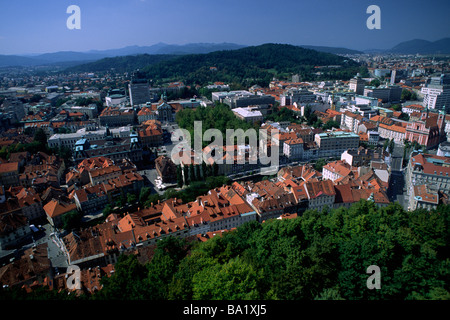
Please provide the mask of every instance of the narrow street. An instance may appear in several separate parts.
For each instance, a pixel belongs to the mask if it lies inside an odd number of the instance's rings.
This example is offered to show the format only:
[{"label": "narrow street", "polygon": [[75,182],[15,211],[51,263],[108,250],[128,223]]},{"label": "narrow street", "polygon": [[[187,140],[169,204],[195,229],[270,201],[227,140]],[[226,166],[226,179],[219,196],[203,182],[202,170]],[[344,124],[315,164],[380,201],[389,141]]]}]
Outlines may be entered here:
[{"label": "narrow street", "polygon": [[68,267],[67,258],[64,253],[62,249],[61,240],[57,239],[56,233],[51,225],[47,223],[41,227],[45,228],[44,235],[35,240],[35,244],[38,245],[43,243],[47,243],[48,247],[48,256],[51,261],[54,268],[58,268],[59,272],[63,271]]},{"label": "narrow street", "polygon": [[405,182],[404,172],[402,166],[403,162],[403,158],[404,146],[402,145],[396,144],[392,153],[391,164],[391,176],[390,174],[388,193],[389,200],[393,202],[398,201],[403,208],[407,209],[408,205],[408,198],[406,194],[407,188]]}]

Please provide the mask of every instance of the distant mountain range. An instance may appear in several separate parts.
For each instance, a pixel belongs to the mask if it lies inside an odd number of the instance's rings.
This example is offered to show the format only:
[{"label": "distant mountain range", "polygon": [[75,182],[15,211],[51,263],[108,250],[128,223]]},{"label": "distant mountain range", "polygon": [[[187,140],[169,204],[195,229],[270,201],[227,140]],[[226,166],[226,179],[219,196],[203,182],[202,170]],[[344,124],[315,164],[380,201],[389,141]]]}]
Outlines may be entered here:
[{"label": "distant mountain range", "polygon": [[[145,54],[154,55],[174,55],[197,54],[204,54],[217,51],[241,49],[248,46],[232,43],[193,43],[181,45],[167,44],[162,42],[149,46],[129,46],[117,49],[99,50],[92,50],[84,52],[67,51],[63,51],[51,53],[23,55],[0,55],[0,67],[17,66],[61,65],[66,67],[113,57]],[[364,52],[377,53],[426,54],[450,54],[450,38],[446,38],[432,42],[425,40],[417,39],[400,43],[392,48],[387,50],[371,49]],[[301,47],[327,53],[338,54],[359,54],[364,53],[361,51],[346,48],[304,45],[298,45]]]},{"label": "distant mountain range", "polygon": [[433,42],[425,40],[420,39],[416,39],[408,41],[403,42],[397,45],[388,51],[392,53],[415,54],[450,54],[450,38],[444,38]]},{"label": "distant mountain range", "polygon": [[194,43],[182,45],[178,45],[159,43],[149,46],[129,46],[119,49],[97,50],[92,50],[85,52],[64,51],[34,55],[0,55],[0,67],[11,66],[32,66],[56,64],[71,62],[74,65],[102,59],[110,57],[125,56],[143,54],[148,54],[152,55],[161,54],[181,55],[186,54],[192,54],[207,53],[224,50],[234,50],[242,48],[247,46],[231,43]]},{"label": "distant mountain range", "polygon": [[[217,51],[230,50],[235,50],[243,48],[248,46],[231,43],[193,43],[181,45],[168,44],[164,43],[158,43],[150,46],[129,46],[117,49],[99,50],[92,50],[85,52],[63,51],[51,53],[27,55],[0,55],[0,67],[11,66],[32,66],[58,64],[63,64],[67,66],[96,61],[101,59],[121,56],[125,56],[146,54],[151,55],[174,55],[197,54],[204,54]],[[327,53],[342,54],[357,54],[363,52],[344,48],[337,48],[331,47],[302,45],[301,47]]]},{"label": "distant mountain range", "polygon": [[361,54],[364,52],[360,51],[346,48],[338,47],[317,46],[307,45],[298,45],[301,47],[308,49],[316,50],[316,51],[329,53],[336,54]]}]

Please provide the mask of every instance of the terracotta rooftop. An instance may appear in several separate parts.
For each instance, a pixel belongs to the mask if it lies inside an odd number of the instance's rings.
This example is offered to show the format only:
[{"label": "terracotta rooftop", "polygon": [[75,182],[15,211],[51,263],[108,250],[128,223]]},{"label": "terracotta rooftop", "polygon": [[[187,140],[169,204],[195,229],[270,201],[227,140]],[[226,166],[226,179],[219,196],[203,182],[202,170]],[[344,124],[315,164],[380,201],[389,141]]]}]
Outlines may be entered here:
[{"label": "terracotta rooftop", "polygon": [[323,167],[324,170],[329,170],[329,171],[338,175],[342,177],[344,177],[350,174],[352,170],[352,166],[348,164],[345,160],[338,160],[336,161],[330,162],[324,166]]},{"label": "terracotta rooftop", "polygon": [[0,163],[0,174],[3,173],[7,173],[11,172],[18,171],[18,162],[12,162],[8,163]]},{"label": "terracotta rooftop", "polygon": [[53,199],[48,203],[44,206],[44,210],[49,217],[53,218],[61,215],[76,209],[76,205],[74,204],[69,204]]},{"label": "terracotta rooftop", "polygon": [[334,185],[332,181],[330,180],[325,180],[323,181],[311,182],[307,182],[305,185],[309,199],[313,199],[318,197],[322,195],[333,196],[335,195]]},{"label": "terracotta rooftop", "polygon": [[433,190],[426,185],[416,185],[418,186],[414,186],[414,195],[415,199],[422,202],[426,202],[437,205],[439,202],[439,197],[438,192]]}]

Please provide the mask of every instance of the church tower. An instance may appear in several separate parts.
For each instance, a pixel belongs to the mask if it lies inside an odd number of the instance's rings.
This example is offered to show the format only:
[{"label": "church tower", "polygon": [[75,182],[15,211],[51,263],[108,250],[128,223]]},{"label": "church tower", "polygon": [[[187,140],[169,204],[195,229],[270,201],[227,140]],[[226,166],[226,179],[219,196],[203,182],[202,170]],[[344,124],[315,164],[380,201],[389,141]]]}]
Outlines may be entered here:
[{"label": "church tower", "polygon": [[331,104],[331,110],[335,111],[336,109],[336,108],[334,100],[334,93],[333,92],[332,97],[331,101],[332,99]]}]

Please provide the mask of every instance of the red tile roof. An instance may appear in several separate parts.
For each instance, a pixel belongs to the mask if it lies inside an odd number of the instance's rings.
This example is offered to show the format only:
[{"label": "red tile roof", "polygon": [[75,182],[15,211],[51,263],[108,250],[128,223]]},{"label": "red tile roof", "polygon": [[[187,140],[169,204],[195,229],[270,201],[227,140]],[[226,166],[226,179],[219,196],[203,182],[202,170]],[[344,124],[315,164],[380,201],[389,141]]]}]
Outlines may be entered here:
[{"label": "red tile roof", "polygon": [[48,216],[52,218],[56,217],[76,209],[76,205],[74,204],[68,204],[52,199],[51,201],[44,206],[44,210]]},{"label": "red tile roof", "polygon": [[18,171],[18,162],[11,162],[9,163],[0,163],[0,173],[7,173],[11,172]]},{"label": "red tile roof", "polygon": [[334,185],[332,181],[330,180],[323,180],[325,181],[309,182],[305,183],[308,196],[309,200],[310,199],[316,198],[322,195],[334,196],[335,194]]}]

